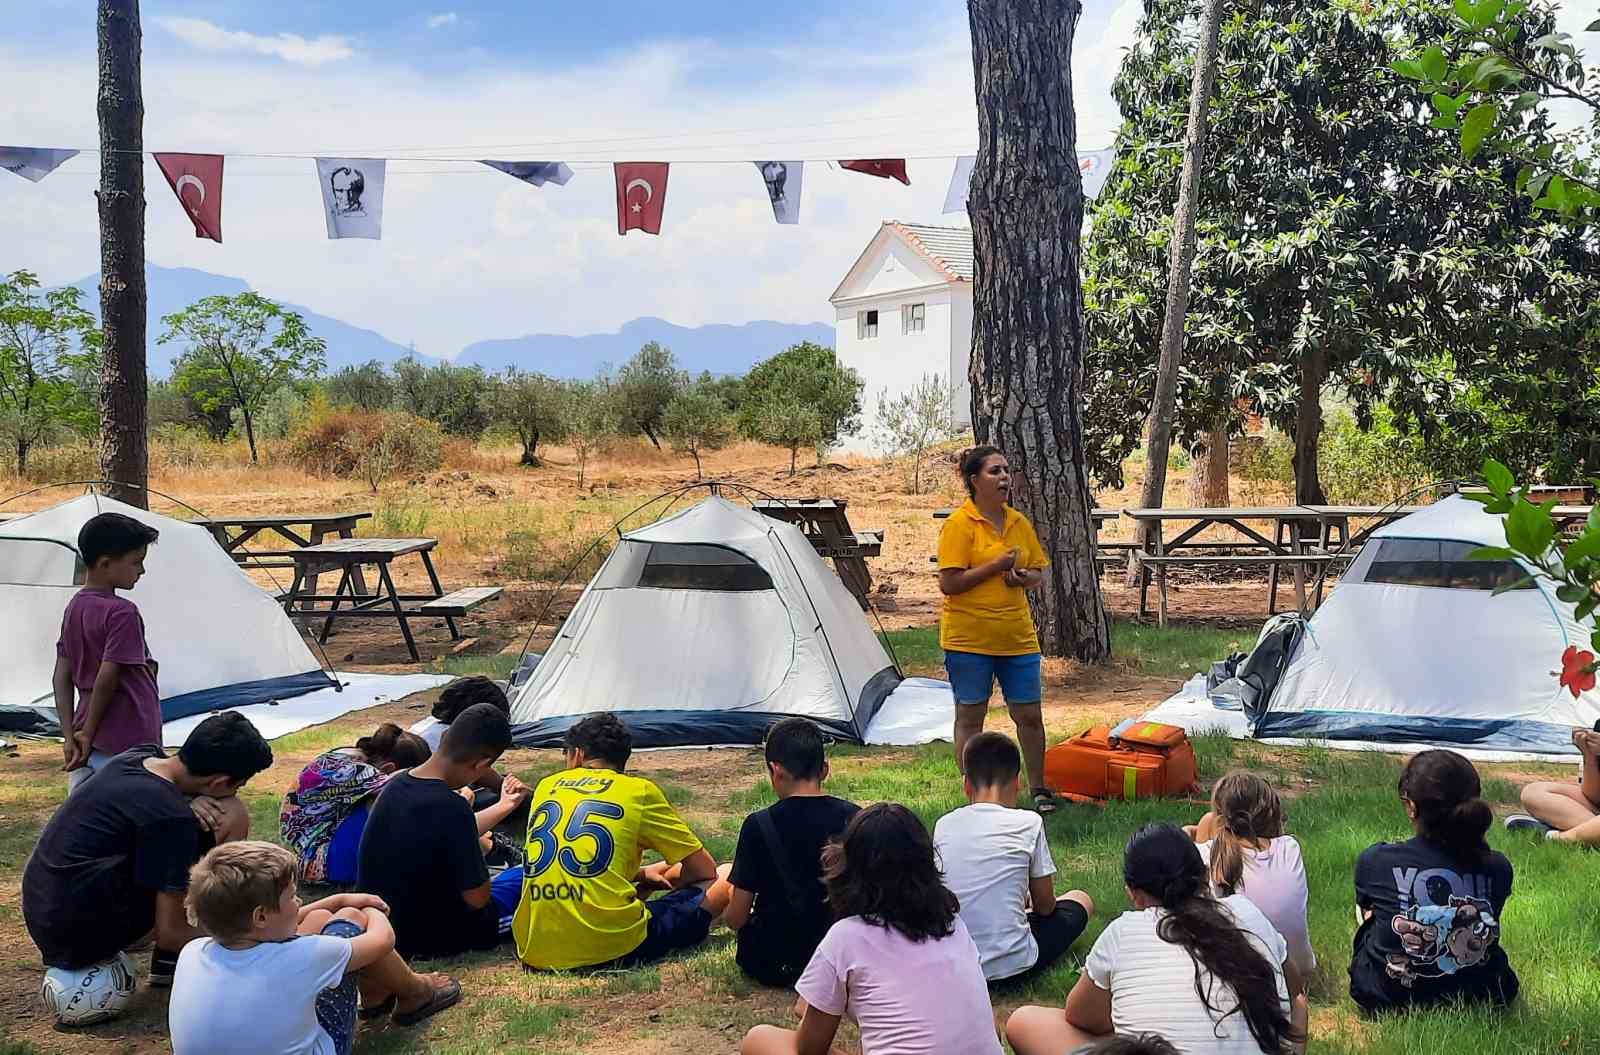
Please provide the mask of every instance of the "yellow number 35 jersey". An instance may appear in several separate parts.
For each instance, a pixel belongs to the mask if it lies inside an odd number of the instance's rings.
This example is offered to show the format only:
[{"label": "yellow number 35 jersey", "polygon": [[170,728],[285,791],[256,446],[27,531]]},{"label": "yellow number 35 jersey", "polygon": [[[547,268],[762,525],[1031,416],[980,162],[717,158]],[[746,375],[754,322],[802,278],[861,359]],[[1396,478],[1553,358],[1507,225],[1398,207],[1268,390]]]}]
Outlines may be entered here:
[{"label": "yellow number 35 jersey", "polygon": [[526,848],[527,856],[524,885],[512,926],[520,959],[531,967],[563,969],[604,963],[633,951],[647,936],[647,913],[632,884],[645,850],[653,850],[673,864],[700,850],[702,845],[651,781],[610,770],[581,768],[560,772],[542,780],[533,793]]}]

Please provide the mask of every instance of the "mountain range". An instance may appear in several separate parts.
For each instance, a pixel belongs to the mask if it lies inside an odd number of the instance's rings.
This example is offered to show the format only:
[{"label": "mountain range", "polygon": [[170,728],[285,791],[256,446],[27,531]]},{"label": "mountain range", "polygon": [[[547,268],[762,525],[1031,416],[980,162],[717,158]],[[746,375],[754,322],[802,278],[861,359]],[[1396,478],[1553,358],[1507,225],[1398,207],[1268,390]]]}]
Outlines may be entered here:
[{"label": "mountain range", "polygon": [[[581,335],[539,334],[481,341],[468,345],[454,362],[497,372],[508,366],[569,378],[591,378],[602,365],[620,366],[646,342],[656,341],[671,349],[684,370],[717,374],[742,373],[755,363],[793,344],[807,340],[832,347],[834,327],[827,323],[793,324],[765,321],[685,327],[654,317],[640,317],[623,324],[616,332]],[[149,360],[151,374],[165,377],[182,347],[155,343],[162,332],[160,319],[206,296],[239,294],[251,288],[243,279],[187,268],[147,267]],[[411,354],[428,364],[441,360],[414,351],[378,333],[286,302],[282,306],[303,316],[311,332],[327,341],[327,372],[373,360],[390,364]],[[98,275],[90,275],[70,284],[81,291],[83,305],[98,316]]]}]

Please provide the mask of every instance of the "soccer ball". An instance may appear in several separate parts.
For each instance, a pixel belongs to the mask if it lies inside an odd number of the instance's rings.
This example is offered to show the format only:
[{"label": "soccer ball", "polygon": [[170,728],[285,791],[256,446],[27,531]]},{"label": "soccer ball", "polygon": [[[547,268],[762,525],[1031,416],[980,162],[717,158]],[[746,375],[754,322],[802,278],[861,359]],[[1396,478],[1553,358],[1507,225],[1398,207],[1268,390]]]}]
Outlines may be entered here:
[{"label": "soccer ball", "polygon": [[125,1009],[136,985],[132,962],[120,951],[114,959],[77,970],[48,968],[41,989],[41,998],[45,1007],[61,1025],[72,1026],[90,1025],[116,1017]]}]

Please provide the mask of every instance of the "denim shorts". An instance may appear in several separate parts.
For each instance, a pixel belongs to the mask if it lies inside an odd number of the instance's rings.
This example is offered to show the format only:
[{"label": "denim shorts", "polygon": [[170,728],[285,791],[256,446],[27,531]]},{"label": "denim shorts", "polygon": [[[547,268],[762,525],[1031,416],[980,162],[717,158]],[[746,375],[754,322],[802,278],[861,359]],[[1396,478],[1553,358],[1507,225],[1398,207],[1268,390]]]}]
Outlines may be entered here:
[{"label": "denim shorts", "polygon": [[945,651],[945,664],[957,704],[986,704],[991,697],[994,683],[998,679],[1005,702],[1012,705],[1036,704],[1042,700],[1041,657],[1039,653],[1010,656],[996,656],[960,651]]}]

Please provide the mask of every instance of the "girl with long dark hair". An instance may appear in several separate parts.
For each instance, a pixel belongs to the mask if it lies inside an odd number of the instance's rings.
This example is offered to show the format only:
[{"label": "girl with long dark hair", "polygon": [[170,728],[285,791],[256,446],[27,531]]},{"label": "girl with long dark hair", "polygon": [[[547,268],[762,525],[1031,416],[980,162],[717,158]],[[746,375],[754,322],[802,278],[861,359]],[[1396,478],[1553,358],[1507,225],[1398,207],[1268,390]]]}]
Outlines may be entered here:
[{"label": "girl with long dark hair", "polygon": [[1055,810],[1054,798],[1043,782],[1045,738],[1041,707],[1042,691],[1040,646],[1026,594],[1040,585],[1049,562],[1028,519],[1009,505],[1011,479],[1008,459],[998,448],[984,444],[965,451],[960,458],[960,474],[969,499],[946,519],[938,545],[939,586],[944,598],[940,624],[940,641],[956,704],[952,746],[959,766],[967,740],[982,731],[989,700],[997,680],[1016,729],[1036,807],[1041,813]]},{"label": "girl with long dark hair", "polygon": [[1513,869],[1507,857],[1491,849],[1484,838],[1493,821],[1492,809],[1481,798],[1480,780],[1471,762],[1453,751],[1430,750],[1411,757],[1401,773],[1398,790],[1416,835],[1405,843],[1378,843],[1360,854],[1354,874],[1359,921],[1350,973],[1350,995],[1365,1011],[1376,1012],[1462,1000],[1506,1005],[1516,997],[1520,984],[1500,943],[1501,916],[1512,889]]},{"label": "girl with long dark hair", "polygon": [[1188,1055],[1285,1055],[1304,1047],[1308,1009],[1304,995],[1290,999],[1283,971],[1287,945],[1263,914],[1241,894],[1213,900],[1207,870],[1192,839],[1176,826],[1164,824],[1142,827],[1127,844],[1124,857],[1124,885],[1134,908],[1111,923],[1092,947],[1081,975],[1062,1009],[1033,1006],[1020,1007],[1007,1022],[1006,1035],[1017,1055],[1059,1055],[1096,1042],[1102,1036],[1156,1033]]},{"label": "girl with long dark hair", "polygon": [[978,950],[961,921],[955,896],[943,885],[931,837],[917,816],[900,804],[880,803],[859,811],[847,826],[839,842],[823,850],[823,873],[829,901],[837,917],[795,987],[803,1010],[798,1030],[759,1025],[748,1032],[740,1048],[742,1055],[827,1055],[841,1020],[847,1013],[858,1025],[863,1055],[1002,1055]]}]

